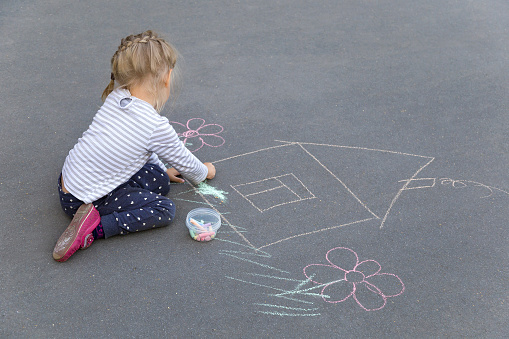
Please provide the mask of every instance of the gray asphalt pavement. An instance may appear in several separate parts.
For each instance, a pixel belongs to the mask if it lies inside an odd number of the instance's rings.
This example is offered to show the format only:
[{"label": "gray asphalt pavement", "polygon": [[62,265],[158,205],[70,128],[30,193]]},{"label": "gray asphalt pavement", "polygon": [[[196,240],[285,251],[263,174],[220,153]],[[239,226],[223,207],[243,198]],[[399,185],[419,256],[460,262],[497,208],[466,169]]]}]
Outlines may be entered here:
[{"label": "gray asphalt pavement", "polygon": [[[392,338],[451,337],[499,338],[508,332],[508,284],[509,152],[508,121],[509,93],[509,3],[505,0],[468,1],[348,0],[169,1],[159,0],[62,1],[2,0],[0,7],[0,90],[2,111],[0,129],[0,192],[2,200],[0,219],[0,338],[263,338]],[[178,100],[163,111],[180,134],[191,130],[185,143],[201,160],[214,162],[218,176],[200,187],[175,183],[169,195],[177,205],[177,216],[171,227],[98,241],[63,264],[52,260],[52,247],[69,222],[59,205],[56,182],[66,155],[90,123],[101,102],[100,96],[110,77],[109,62],[122,37],[153,28],[174,44],[183,56],[183,86]],[[222,214],[222,225],[215,240],[205,243],[195,242],[186,231],[185,216],[192,208],[209,206]]]}]

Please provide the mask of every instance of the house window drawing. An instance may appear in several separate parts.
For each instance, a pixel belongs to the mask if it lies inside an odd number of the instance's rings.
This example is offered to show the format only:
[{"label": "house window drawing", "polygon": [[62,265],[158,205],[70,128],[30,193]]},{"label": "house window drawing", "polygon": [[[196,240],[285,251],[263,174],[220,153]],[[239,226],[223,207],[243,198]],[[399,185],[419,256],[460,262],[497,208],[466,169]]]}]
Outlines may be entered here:
[{"label": "house window drawing", "polygon": [[292,172],[288,174],[282,175],[242,184],[234,185],[230,186],[252,205],[262,213],[276,207],[305,200],[317,198],[313,194]]}]

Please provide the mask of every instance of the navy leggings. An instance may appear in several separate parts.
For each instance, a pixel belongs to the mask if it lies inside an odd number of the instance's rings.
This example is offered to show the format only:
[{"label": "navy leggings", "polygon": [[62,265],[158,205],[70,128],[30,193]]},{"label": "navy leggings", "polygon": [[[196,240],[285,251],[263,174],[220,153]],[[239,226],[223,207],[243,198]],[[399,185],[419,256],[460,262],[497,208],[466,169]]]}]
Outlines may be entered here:
[{"label": "navy leggings", "polygon": [[[170,191],[170,180],[166,172],[157,165],[153,164],[147,164],[125,183],[121,185],[105,196],[93,202],[100,215],[105,238],[120,234],[125,234],[165,226],[173,220],[175,213],[175,205],[170,199],[165,197]],[[61,185],[61,179],[59,178],[58,185],[61,205],[65,213],[72,217],[76,211],[83,203],[71,194],[63,192]]]}]

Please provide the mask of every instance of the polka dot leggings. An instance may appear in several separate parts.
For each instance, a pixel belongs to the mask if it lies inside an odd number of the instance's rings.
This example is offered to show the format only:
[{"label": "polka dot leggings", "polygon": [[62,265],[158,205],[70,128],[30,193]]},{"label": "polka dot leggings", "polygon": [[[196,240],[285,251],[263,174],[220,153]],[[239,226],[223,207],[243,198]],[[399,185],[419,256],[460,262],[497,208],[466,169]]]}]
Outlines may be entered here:
[{"label": "polka dot leggings", "polygon": [[[157,164],[147,164],[125,183],[121,185],[108,194],[93,203],[101,217],[101,223],[106,238],[120,234],[125,234],[165,226],[173,220],[175,213],[175,205],[170,199],[165,197],[170,191],[170,180],[167,174]],[[79,200],[71,194],[62,192],[59,178],[59,187],[60,203],[65,213],[72,216],[83,202]]]}]

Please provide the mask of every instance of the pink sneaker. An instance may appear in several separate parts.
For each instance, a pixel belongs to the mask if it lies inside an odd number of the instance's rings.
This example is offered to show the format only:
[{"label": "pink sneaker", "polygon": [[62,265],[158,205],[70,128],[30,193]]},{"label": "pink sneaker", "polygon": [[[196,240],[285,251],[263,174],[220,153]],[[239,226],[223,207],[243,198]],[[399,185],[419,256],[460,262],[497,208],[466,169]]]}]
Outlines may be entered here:
[{"label": "pink sneaker", "polygon": [[53,253],[53,257],[56,261],[63,262],[65,261],[80,248],[88,248],[94,240],[92,232],[98,225],[100,222],[100,217],[98,212],[92,204],[82,204],[79,208],[69,225],[57,241]]}]

